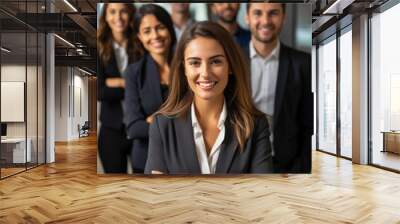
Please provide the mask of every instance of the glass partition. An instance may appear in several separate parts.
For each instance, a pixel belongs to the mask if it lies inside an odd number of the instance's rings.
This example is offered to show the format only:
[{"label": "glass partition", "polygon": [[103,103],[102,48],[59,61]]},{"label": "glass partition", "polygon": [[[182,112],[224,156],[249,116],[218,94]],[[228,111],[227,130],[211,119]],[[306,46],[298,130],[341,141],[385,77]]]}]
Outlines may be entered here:
[{"label": "glass partition", "polygon": [[13,13],[5,13],[5,11],[0,11],[0,42],[1,50],[0,65],[1,97],[0,101],[1,121],[0,169],[0,178],[4,178],[11,175],[21,172],[45,162],[45,69],[44,69],[46,57],[45,46],[46,42],[44,34],[34,28],[23,22],[28,13],[37,13],[42,12],[45,1],[0,1],[0,7],[16,11]]},{"label": "glass partition", "polygon": [[26,106],[27,114],[27,141],[28,143],[27,150],[31,152],[28,159],[27,163],[27,167],[29,168],[37,165],[37,151],[38,147],[37,140],[37,130],[38,103],[37,101],[38,97],[38,90],[37,86],[38,82],[38,65],[37,67],[38,59],[37,55],[38,51],[37,46],[38,36],[36,32],[27,33],[28,44],[27,49],[28,49],[27,74],[27,89],[26,100],[27,108]]},{"label": "glass partition", "polygon": [[400,64],[398,58],[398,52],[400,52],[400,45],[397,43],[400,38],[400,33],[393,27],[397,27],[400,20],[400,3],[382,13],[376,14],[371,18],[371,34],[372,32],[371,42],[371,107],[370,115],[372,124],[371,125],[372,155],[372,164],[400,171],[400,100],[398,99],[400,95]]},{"label": "glass partition", "polygon": [[352,158],[352,37],[351,26],[339,37],[340,43],[340,154],[345,157]]},{"label": "glass partition", "polygon": [[26,170],[26,161],[30,162],[31,152],[29,146],[31,142],[27,144],[26,127],[26,91],[27,87],[26,82],[27,68],[26,64],[27,54],[26,41],[27,41],[25,31],[19,32],[2,32],[1,37],[1,47],[2,45],[1,56],[1,104],[0,108],[1,112],[1,121],[3,128],[1,143],[1,175],[4,177]]},{"label": "glass partition", "polygon": [[336,37],[334,36],[320,45],[318,49],[318,100],[318,145],[318,149],[327,152],[336,154],[336,92]]}]

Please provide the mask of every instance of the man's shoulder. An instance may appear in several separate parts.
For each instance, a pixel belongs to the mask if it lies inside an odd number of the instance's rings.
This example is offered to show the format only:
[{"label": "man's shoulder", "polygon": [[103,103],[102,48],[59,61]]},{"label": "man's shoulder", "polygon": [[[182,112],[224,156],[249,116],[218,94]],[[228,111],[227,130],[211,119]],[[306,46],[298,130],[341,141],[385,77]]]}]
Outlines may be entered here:
[{"label": "man's shoulder", "polygon": [[249,30],[242,28],[239,24],[237,30],[235,34],[237,36],[247,37],[249,40],[251,37],[251,32]]},{"label": "man's shoulder", "polygon": [[281,44],[281,52],[284,51],[286,52],[286,55],[291,57],[295,59],[304,60],[310,58],[311,58],[311,54],[308,53],[303,51],[298,50],[294,48],[288,46],[284,44]]}]

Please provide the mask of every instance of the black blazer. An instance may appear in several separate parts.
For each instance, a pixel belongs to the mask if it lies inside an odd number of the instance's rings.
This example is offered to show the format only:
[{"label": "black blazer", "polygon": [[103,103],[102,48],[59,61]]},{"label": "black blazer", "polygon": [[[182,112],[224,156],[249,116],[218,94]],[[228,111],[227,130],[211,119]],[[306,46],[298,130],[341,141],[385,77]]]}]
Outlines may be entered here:
[{"label": "black blazer", "polygon": [[[311,55],[288,47],[281,43],[279,61],[278,76],[276,89],[273,127],[274,165],[275,172],[284,173],[311,173],[311,139],[313,132],[313,95],[311,89]],[[250,56],[248,48],[247,55]]]},{"label": "black blazer", "polygon": [[[158,114],[150,127],[149,153],[146,165],[145,173],[150,175],[152,170],[160,171],[166,174],[201,174],[201,171],[196,152],[191,117],[189,111],[183,118],[169,118]],[[269,130],[268,123],[265,117],[256,118],[255,127],[253,132],[245,144],[243,152],[240,152],[239,146],[228,118],[225,123],[226,131],[217,163],[216,174],[237,173],[272,173],[272,160],[269,136]]]},{"label": "black blazer", "polygon": [[133,153],[136,157],[134,162],[141,168],[144,169],[148,149],[149,125],[146,121],[146,118],[158,110],[163,102],[160,84],[160,75],[155,61],[150,55],[146,54],[140,60],[133,64],[129,65],[126,71],[125,105],[125,115],[124,120],[127,130],[127,135],[129,139],[133,139]]},{"label": "black blazer", "polygon": [[112,57],[108,65],[105,65],[99,57],[97,61],[98,65],[97,84],[97,97],[100,102],[101,100],[101,107],[100,116],[101,126],[111,128],[117,130],[123,130],[123,111],[122,107],[121,102],[124,98],[124,88],[111,88],[106,86],[105,82],[107,78],[117,78],[121,77],[114,55]]}]

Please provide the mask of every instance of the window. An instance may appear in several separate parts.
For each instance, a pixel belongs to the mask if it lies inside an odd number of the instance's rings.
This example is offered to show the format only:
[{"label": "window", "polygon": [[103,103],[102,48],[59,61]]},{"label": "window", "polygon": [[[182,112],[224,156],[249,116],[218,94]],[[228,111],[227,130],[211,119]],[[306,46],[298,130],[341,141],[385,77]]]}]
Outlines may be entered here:
[{"label": "window", "polygon": [[400,64],[398,59],[400,50],[400,46],[398,41],[400,38],[400,33],[393,27],[398,27],[398,21],[400,21],[400,3],[382,13],[376,14],[371,18],[371,88],[371,109],[370,113],[371,121],[372,158],[372,163],[376,165],[382,166],[393,169],[400,170],[400,103],[399,99],[400,93]]},{"label": "window", "polygon": [[336,154],[336,92],[336,40],[334,35],[325,43],[319,46],[318,51],[318,114],[318,149],[324,151]]},{"label": "window", "polygon": [[351,25],[348,30],[344,31],[345,33],[340,36],[340,101],[340,152],[341,156],[352,158],[352,38]]}]

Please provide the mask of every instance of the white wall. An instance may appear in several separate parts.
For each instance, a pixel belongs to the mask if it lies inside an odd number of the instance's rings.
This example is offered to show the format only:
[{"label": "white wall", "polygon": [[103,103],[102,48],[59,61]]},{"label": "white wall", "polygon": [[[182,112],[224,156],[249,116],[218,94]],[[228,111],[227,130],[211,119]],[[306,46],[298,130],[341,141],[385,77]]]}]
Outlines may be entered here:
[{"label": "white wall", "polygon": [[[24,65],[14,64],[10,64],[6,65],[2,65],[1,68],[1,81],[18,81],[25,82],[26,68],[24,63]],[[26,123],[24,122],[7,122],[7,137],[11,138],[15,137],[16,138],[23,138],[25,137]],[[1,108],[1,110],[7,110],[7,108]]]},{"label": "white wall", "polygon": [[[77,112],[76,110],[75,116],[76,120],[75,121],[74,126],[75,128],[79,124],[82,126],[85,122],[89,120],[89,105],[88,80],[88,76],[83,76],[86,75],[78,70],[75,70],[75,86],[80,88],[81,92],[81,98],[80,96],[81,106],[81,115],[78,110]],[[76,136],[78,136],[78,130],[77,128],[73,129],[76,131]]]},{"label": "white wall", "polygon": [[[29,75],[31,73],[34,68],[33,66],[29,66],[26,68],[25,65],[11,64],[8,65],[2,65],[1,68],[1,81],[11,81],[26,82],[25,78],[26,74],[26,69],[27,69]],[[25,123],[27,122],[7,122],[7,136],[10,137],[25,137]],[[36,97],[36,89],[34,93],[27,92],[27,96],[30,97]],[[7,110],[7,108],[1,108],[1,110]],[[31,119],[29,116],[28,118],[29,122]],[[29,102],[31,101],[27,99]]]},{"label": "white wall", "polygon": [[66,67],[55,67],[55,74],[57,74],[55,77],[55,135],[55,141],[68,141],[68,124],[69,110],[68,112],[69,104],[69,95],[68,97],[70,79],[69,74],[69,69]]},{"label": "white wall", "polygon": [[69,67],[56,67],[56,77],[55,106],[56,126],[55,141],[67,141],[79,138],[78,128],[78,124],[83,125],[88,119],[88,78],[81,72],[75,68]]}]

